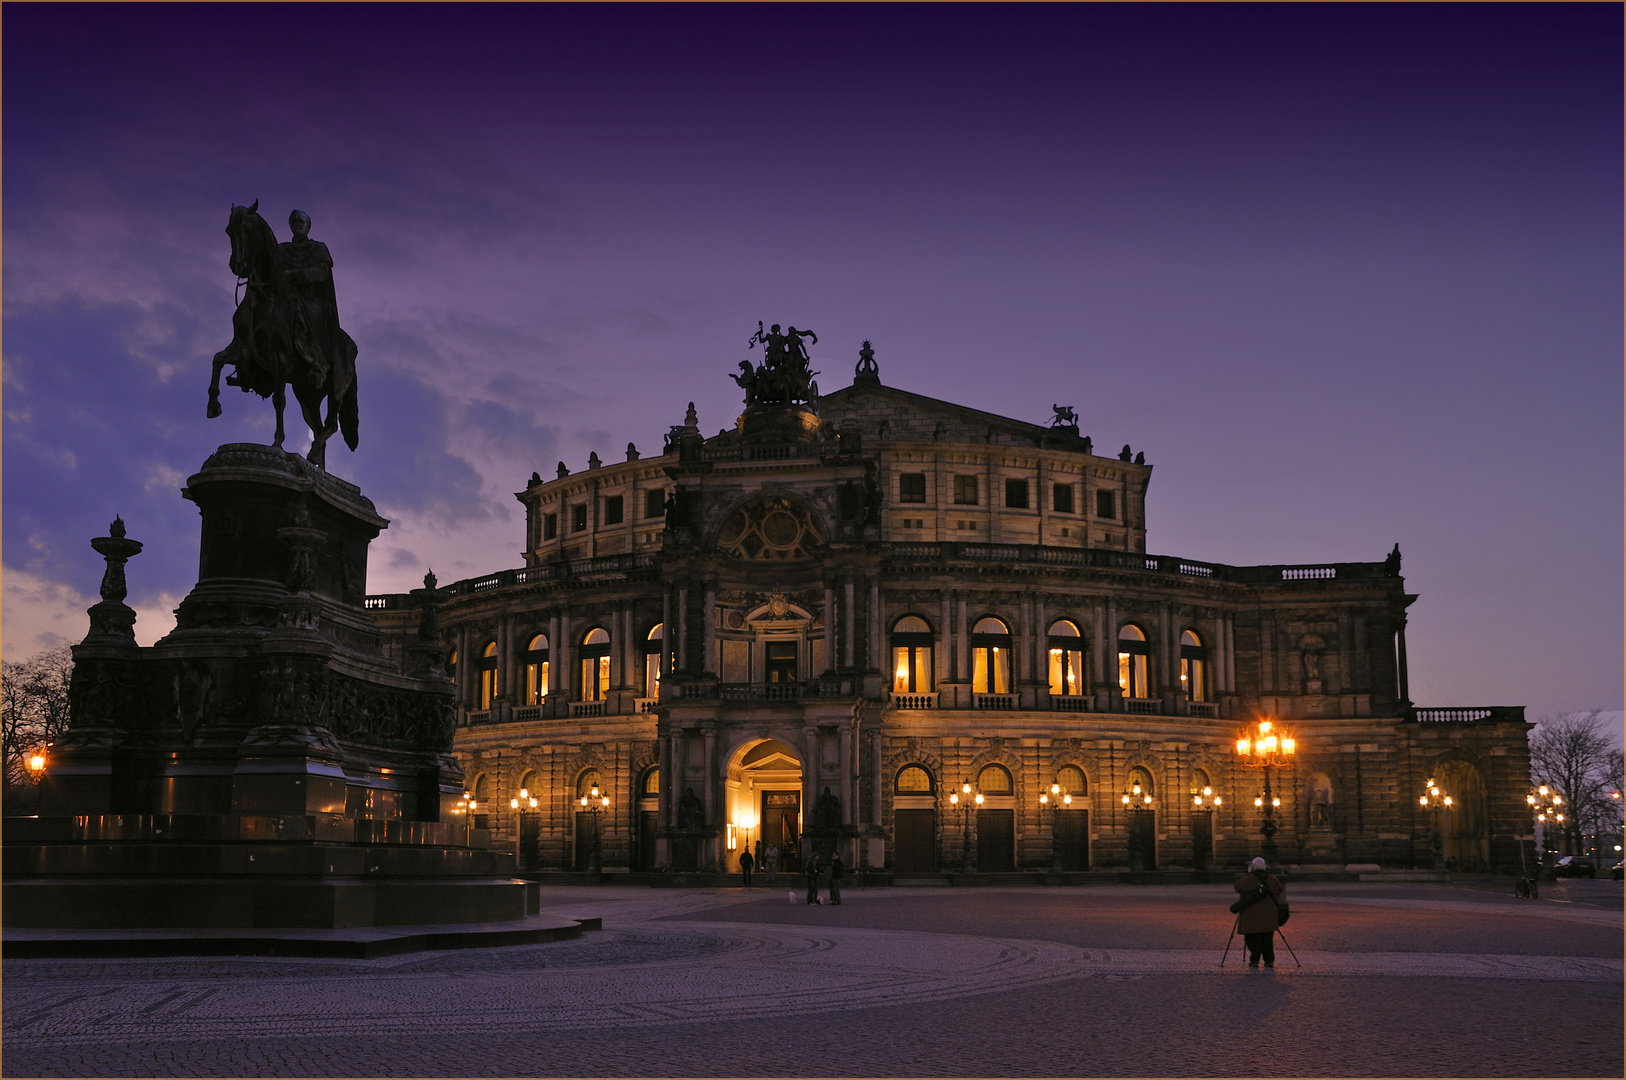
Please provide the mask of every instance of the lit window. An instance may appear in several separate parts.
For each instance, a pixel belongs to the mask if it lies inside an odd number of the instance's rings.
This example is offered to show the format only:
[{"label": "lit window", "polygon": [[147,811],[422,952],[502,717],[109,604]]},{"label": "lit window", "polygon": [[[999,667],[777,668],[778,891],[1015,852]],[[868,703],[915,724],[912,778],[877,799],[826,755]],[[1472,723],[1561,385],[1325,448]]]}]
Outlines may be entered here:
[{"label": "lit window", "polygon": [[602,796],[606,793],[601,784],[600,775],[596,769],[588,769],[581,774],[577,783],[577,796],[591,796],[594,788],[599,789],[599,795]]},{"label": "lit window", "polygon": [[1116,519],[1115,492],[1107,490],[1097,490],[1096,495],[1096,516],[1106,519]]},{"label": "lit window", "polygon": [[1007,626],[997,618],[988,617],[979,620],[974,626],[971,641],[973,657],[973,693],[1005,694],[1010,692],[1011,680],[1011,640]]},{"label": "lit window", "polygon": [[480,677],[479,690],[479,708],[486,711],[491,708],[496,695],[498,652],[496,643],[492,641],[486,645],[482,653],[479,668]]},{"label": "lit window", "polygon": [[767,682],[773,684],[796,682],[797,674],[798,647],[795,641],[770,641],[766,643],[765,664],[765,677]]},{"label": "lit window", "polygon": [[1061,788],[1062,793],[1080,796],[1087,794],[1087,783],[1082,770],[1075,766],[1067,765],[1058,770],[1055,783]]},{"label": "lit window", "polygon": [[531,638],[527,646],[525,658],[525,705],[539,705],[549,693],[549,643],[547,637],[539,634]]},{"label": "lit window", "polygon": [[1006,479],[1005,484],[1005,507],[1028,509],[1028,481],[1024,479]]},{"label": "lit window", "polygon": [[1013,790],[1011,774],[1001,765],[991,764],[984,767],[978,774],[977,785],[978,790],[984,794],[1010,794]]},{"label": "lit window", "polygon": [[658,768],[650,768],[644,775],[641,787],[641,794],[645,796],[658,796],[660,789],[660,772]]},{"label": "lit window", "polygon": [[587,529],[587,505],[584,503],[571,506],[571,523],[573,532],[580,532]]},{"label": "lit window", "polygon": [[604,498],[603,525],[617,525],[623,522],[623,496],[618,495]]},{"label": "lit window", "polygon": [[1053,497],[1052,508],[1054,512],[1072,514],[1073,510],[1073,488],[1071,484],[1063,483],[1058,483],[1053,485]]},{"label": "lit window", "polygon": [[657,624],[649,631],[644,644],[644,685],[645,697],[658,698],[662,669],[664,628],[663,624]]},{"label": "lit window", "polygon": [[579,652],[581,673],[580,685],[581,701],[603,700],[607,695],[610,683],[610,638],[606,630],[596,627],[584,636]]},{"label": "lit window", "polygon": [[925,769],[916,765],[905,766],[898,774],[896,781],[896,791],[901,794],[930,794],[934,789],[931,774]]},{"label": "lit window", "polygon": [[954,479],[954,503],[961,505],[978,505],[978,477],[974,475],[956,475]]},{"label": "lit window", "polygon": [[1189,701],[1204,702],[1211,700],[1211,692],[1208,653],[1201,640],[1195,632],[1187,630],[1182,633],[1180,641],[1180,677],[1183,692]]},{"label": "lit window", "polygon": [[921,617],[910,615],[900,619],[894,624],[891,640],[893,655],[893,693],[928,693],[933,690],[932,657],[933,637],[930,625]]},{"label": "lit window", "polygon": [[1144,631],[1132,624],[1127,624],[1119,631],[1119,649],[1118,653],[1120,690],[1126,698],[1148,698],[1152,696],[1151,685],[1151,659]]},{"label": "lit window", "polygon": [[1059,620],[1049,627],[1049,686],[1051,696],[1078,696],[1085,692],[1083,640],[1076,625],[1068,620]]},{"label": "lit window", "polygon": [[926,477],[924,473],[902,473],[900,477],[900,503],[924,503],[926,499]]}]

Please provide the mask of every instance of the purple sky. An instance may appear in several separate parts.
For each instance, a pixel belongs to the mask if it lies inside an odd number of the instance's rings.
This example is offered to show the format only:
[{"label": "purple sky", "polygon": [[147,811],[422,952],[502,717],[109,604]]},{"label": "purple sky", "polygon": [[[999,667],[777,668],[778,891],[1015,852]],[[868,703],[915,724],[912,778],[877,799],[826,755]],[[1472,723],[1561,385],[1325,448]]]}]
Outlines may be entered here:
[{"label": "purple sky", "polygon": [[129,568],[142,641],[159,635],[196,574],[197,513],[176,491],[218,443],[270,440],[270,404],[223,387],[224,418],[204,420],[209,358],[230,339],[227,209],[256,199],[281,240],[296,206],[333,253],[342,322],[360,346],[361,449],[331,448],[330,469],[359,483],[394,523],[374,546],[369,589],[404,590],[431,564],[444,581],[521,564],[523,512],[512,496],[532,472],[620,458],[629,439],[650,454],[691,398],[708,433],[733,423],[740,397],[729,378],[758,319],[816,329],[823,387],[846,385],[862,338],[873,339],[884,383],[1037,422],[1071,402],[1098,447],[1135,446],[1156,468],[1147,503],[1150,551],[1235,564],[1380,559],[1398,540],[1414,604],[1409,632],[1413,696],[1423,705],[1527,704],[1535,715],[1622,703],[1622,10],[1617,6],[660,6],[45,6],[4,6],[4,656],[83,636],[101,565],[88,545],[117,511],[148,548]]}]

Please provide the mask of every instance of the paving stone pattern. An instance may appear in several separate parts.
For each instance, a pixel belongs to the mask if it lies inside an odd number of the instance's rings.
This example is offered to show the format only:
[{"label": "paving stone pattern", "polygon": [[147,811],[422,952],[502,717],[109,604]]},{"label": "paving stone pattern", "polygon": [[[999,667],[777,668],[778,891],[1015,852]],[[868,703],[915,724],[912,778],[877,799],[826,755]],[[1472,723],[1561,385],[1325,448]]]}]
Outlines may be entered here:
[{"label": "paving stone pattern", "polygon": [[[1280,946],[1274,974],[1248,972],[1235,947],[1224,969],[1219,962],[1229,918],[1214,887],[972,890],[851,890],[842,908],[793,906],[784,891],[549,889],[545,903],[562,914],[602,914],[606,930],[575,941],[507,948],[423,953],[368,961],[248,958],[5,961],[2,1070],[5,1075],[1570,1075],[1622,1075],[1622,924],[1618,884],[1599,883],[1608,905],[1526,903],[1438,887],[1324,886],[1300,890],[1289,934],[1302,967]],[[1394,922],[1430,927],[1431,950],[1370,928]],[[1587,942],[1583,951],[1530,952],[1530,935]],[[1320,939],[1351,940],[1352,948],[1322,948]]]}]

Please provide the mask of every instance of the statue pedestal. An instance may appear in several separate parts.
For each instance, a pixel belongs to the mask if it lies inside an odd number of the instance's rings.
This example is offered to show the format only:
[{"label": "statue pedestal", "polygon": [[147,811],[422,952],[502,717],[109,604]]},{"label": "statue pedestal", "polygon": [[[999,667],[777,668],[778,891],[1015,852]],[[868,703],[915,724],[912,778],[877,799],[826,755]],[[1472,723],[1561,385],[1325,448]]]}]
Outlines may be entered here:
[{"label": "statue pedestal", "polygon": [[[92,608],[92,632],[74,651],[70,728],[55,746],[42,786],[42,817],[7,821],[4,850],[4,925],[17,927],[354,926],[399,922],[500,921],[525,916],[524,884],[512,880],[514,856],[490,850],[487,832],[472,828],[461,810],[462,772],[451,753],[454,697],[435,642],[420,643],[411,675],[402,673],[381,651],[381,634],[363,606],[368,544],[387,524],[357,488],[292,455],[262,445],[221,446],[184,489],[203,514],[199,581],[177,610],[177,628],[149,649],[136,646],[123,604],[122,556],[115,597]],[[124,546],[108,554],[110,582]]]}]

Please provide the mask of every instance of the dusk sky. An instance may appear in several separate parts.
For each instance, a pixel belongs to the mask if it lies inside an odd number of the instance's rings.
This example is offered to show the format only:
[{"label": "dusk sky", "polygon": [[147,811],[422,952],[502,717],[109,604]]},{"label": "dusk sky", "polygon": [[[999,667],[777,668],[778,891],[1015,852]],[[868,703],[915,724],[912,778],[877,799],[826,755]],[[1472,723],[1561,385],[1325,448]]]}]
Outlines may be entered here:
[{"label": "dusk sky", "polygon": [[[1379,561],[1398,541],[1410,592],[1411,694],[1420,705],[1525,704],[1537,716],[1622,705],[1622,10],[1619,5],[1016,6],[4,6],[4,658],[83,638],[103,566],[88,544],[119,513],[146,549],[128,569],[143,644],[166,632],[197,571],[198,513],[178,490],[219,443],[271,441],[272,405],[223,385],[224,417],[204,419],[211,356],[230,341],[234,283],[224,229],[231,204],[258,203],[281,240],[297,207],[332,253],[342,323],[359,346],[360,448],[330,444],[329,470],[359,484],[392,523],[371,549],[370,592],[407,590],[432,566],[443,582],[522,564],[522,490],[530,473],[622,459],[629,440],[651,455],[692,399],[707,434],[732,425],[742,405],[732,372],[759,320],[814,329],[820,386],[844,387],[868,338],[886,384],[1038,423],[1070,403],[1099,449],[1130,444],[1155,467],[1148,498],[1148,551],[1232,564]],[[309,443],[290,401],[289,449]]]}]

